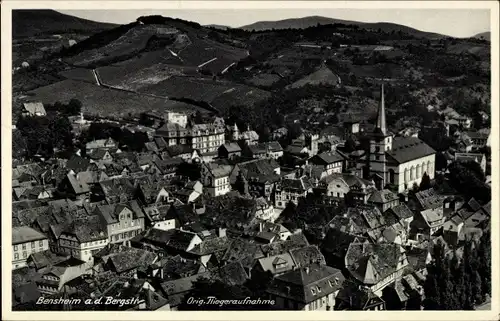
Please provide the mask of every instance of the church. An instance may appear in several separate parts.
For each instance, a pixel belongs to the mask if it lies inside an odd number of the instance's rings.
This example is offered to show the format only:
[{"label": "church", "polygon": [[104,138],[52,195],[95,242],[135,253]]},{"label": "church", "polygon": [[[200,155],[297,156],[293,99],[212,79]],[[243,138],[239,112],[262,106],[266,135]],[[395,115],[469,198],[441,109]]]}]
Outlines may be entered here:
[{"label": "church", "polygon": [[375,129],[370,135],[369,149],[365,157],[366,163],[363,173],[364,178],[373,179],[379,189],[390,188],[400,193],[404,192],[412,188],[415,184],[419,185],[425,173],[431,178],[429,179],[434,179],[435,173],[435,150],[419,139],[414,137],[396,137],[387,130],[385,110],[384,89],[382,84],[380,101],[377,116]]}]

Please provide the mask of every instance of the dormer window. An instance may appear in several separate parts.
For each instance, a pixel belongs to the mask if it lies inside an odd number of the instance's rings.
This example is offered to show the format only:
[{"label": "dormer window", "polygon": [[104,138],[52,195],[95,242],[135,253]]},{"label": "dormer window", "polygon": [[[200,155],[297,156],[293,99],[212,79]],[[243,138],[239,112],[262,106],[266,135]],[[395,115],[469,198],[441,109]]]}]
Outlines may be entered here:
[{"label": "dormer window", "polygon": [[314,295],[316,295],[316,290],[313,286],[313,288],[311,288],[311,293]]}]

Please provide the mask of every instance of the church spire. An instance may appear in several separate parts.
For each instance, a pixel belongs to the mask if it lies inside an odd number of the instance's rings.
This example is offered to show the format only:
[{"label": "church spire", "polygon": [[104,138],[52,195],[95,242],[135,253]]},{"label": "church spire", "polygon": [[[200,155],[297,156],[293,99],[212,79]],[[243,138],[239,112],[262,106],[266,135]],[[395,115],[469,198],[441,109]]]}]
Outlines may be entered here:
[{"label": "church spire", "polygon": [[377,131],[385,135],[386,133],[386,128],[385,107],[384,90],[384,86],[382,83],[381,90],[381,95],[379,107],[377,117],[376,127],[376,131]]}]

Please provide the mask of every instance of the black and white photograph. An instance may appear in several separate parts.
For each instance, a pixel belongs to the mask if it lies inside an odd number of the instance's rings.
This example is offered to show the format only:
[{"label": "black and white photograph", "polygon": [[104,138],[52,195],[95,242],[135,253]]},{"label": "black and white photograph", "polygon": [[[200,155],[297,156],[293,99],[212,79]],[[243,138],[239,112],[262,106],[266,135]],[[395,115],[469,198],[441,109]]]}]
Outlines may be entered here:
[{"label": "black and white photograph", "polygon": [[2,270],[7,270],[11,299],[6,308],[13,312],[60,311],[69,320],[73,312],[266,311],[323,311],[331,313],[355,311],[489,311],[492,321],[498,313],[497,272],[491,263],[498,254],[498,200],[498,172],[498,93],[491,93],[498,77],[498,42],[492,11],[498,20],[498,4],[464,7],[443,6],[434,8],[391,6],[296,7],[283,1],[279,7],[226,8],[220,2],[217,8],[185,7],[131,9],[106,5],[21,7],[8,10],[11,47],[2,46],[2,54],[9,50],[10,70],[3,70],[2,83],[10,78],[9,105],[2,104],[2,146],[11,158],[2,151],[2,224],[2,231],[10,235],[3,243]]}]

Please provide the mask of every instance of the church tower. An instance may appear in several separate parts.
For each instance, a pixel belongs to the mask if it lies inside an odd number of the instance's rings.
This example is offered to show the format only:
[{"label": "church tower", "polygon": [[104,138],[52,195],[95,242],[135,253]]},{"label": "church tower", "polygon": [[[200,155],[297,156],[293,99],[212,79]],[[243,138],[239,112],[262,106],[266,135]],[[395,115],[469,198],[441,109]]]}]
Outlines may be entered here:
[{"label": "church tower", "polygon": [[235,121],[233,128],[232,129],[232,140],[234,141],[238,141],[240,138],[239,130],[237,125]]},{"label": "church tower", "polygon": [[376,125],[373,133],[370,139],[369,162],[369,178],[373,178],[378,188],[383,189],[388,181],[388,174],[386,166],[386,153],[392,149],[392,136],[388,133],[386,125],[385,108],[384,87],[382,83],[380,101],[377,116]]}]

